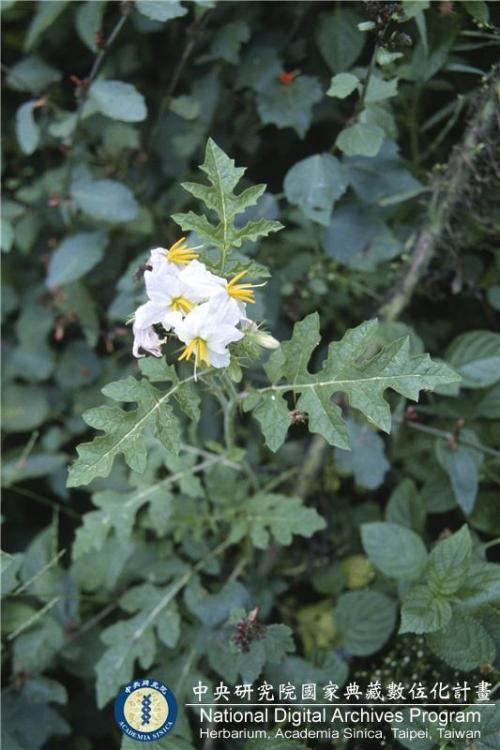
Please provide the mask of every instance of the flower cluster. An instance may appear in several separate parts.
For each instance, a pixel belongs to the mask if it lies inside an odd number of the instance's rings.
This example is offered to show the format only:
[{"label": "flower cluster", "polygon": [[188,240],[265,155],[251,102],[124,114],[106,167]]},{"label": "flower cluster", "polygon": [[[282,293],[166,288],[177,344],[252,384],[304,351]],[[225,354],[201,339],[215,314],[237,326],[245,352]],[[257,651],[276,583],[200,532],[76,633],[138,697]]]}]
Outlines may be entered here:
[{"label": "flower cluster", "polygon": [[243,338],[245,328],[252,330],[256,325],[246,317],[246,304],[254,302],[254,293],[251,283],[241,283],[244,271],[229,280],[214,274],[199,260],[195,248],[189,248],[184,236],[168,249],[156,248],[151,251],[144,275],[148,301],[136,310],[133,325],[134,338],[133,353],[137,358],[149,353],[158,357],[162,354],[161,348],[171,331],[183,345],[178,360],[187,360],[194,358],[195,369],[202,364],[218,368],[228,367],[230,361],[229,344]]}]

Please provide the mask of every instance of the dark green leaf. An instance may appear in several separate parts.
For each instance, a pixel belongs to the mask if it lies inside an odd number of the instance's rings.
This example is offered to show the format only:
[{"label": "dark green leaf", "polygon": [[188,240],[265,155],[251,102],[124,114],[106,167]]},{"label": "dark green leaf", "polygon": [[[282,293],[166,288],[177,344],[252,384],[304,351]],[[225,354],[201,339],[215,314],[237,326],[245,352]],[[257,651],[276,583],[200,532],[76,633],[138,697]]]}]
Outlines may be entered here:
[{"label": "dark green leaf", "polygon": [[316,42],[325,61],[333,72],[345,71],[357,60],[365,44],[365,36],[357,27],[359,19],[356,13],[353,9],[337,6],[335,10],[323,13],[319,17],[315,32]]},{"label": "dark green leaf", "polygon": [[47,279],[47,287],[53,288],[76,280],[84,275],[102,260],[108,237],[102,232],[82,232],[68,237],[61,242],[51,256]]},{"label": "dark green leaf", "polygon": [[427,552],[425,546],[420,538],[416,533],[405,527],[394,523],[380,522],[363,524],[361,531],[363,546],[371,562],[383,573],[389,577],[399,580],[414,580],[419,578],[427,563]]},{"label": "dark green leaf", "polygon": [[344,648],[354,656],[365,656],[376,652],[387,642],[394,628],[396,619],[396,607],[390,598],[379,592],[364,590],[365,591],[343,593],[339,598],[335,610],[335,621],[337,630],[341,634]]},{"label": "dark green leaf", "polygon": [[299,206],[308,218],[327,226],[330,220],[334,203],[340,198],[347,188],[347,182],[342,165],[337,159],[329,154],[319,154],[307,158],[295,164],[286,174],[284,184],[285,193],[289,202]]}]

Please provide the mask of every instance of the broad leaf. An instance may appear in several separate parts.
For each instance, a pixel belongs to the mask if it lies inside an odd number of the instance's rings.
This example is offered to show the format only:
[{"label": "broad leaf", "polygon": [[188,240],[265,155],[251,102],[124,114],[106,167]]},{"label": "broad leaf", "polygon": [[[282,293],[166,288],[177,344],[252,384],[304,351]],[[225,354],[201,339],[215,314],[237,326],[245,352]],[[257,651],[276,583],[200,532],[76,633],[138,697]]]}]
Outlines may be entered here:
[{"label": "broad leaf", "polygon": [[107,237],[105,233],[99,231],[95,232],[82,232],[65,238],[57,247],[51,257],[48,270],[47,287],[53,288],[76,280],[84,275],[102,260],[107,242]]},{"label": "broad leaf", "polygon": [[128,591],[120,601],[121,607],[129,612],[139,612],[131,618],[118,621],[102,632],[102,640],[108,647],[96,666],[97,680],[97,700],[99,708],[104,706],[116,693],[121,686],[130,680],[133,674],[135,661],[138,660],[141,667],[146,670],[152,665],[159,640],[169,647],[174,647],[180,634],[180,620],[174,600],[175,596],[185,583],[186,576],[163,590],[148,583],[142,584]]},{"label": "broad leaf", "polygon": [[93,83],[89,91],[89,96],[102,114],[112,119],[127,122],[136,122],[143,121],[147,115],[147,111],[144,98],[136,89],[133,85],[121,81],[111,80],[100,80]]},{"label": "broad leaf", "polygon": [[40,140],[40,131],[34,117],[34,111],[37,106],[37,100],[30,100],[19,107],[16,113],[16,133],[19,144],[24,154],[29,155],[35,152],[38,147]]},{"label": "broad leaf", "polygon": [[362,201],[383,206],[395,204],[409,199],[423,191],[424,186],[413,177],[398,154],[398,148],[394,142],[386,140],[375,157],[357,156],[345,159],[344,164],[347,171],[348,179],[354,190]]},{"label": "broad leaf", "polygon": [[326,93],[329,96],[343,99],[345,98],[355,91],[359,85],[359,79],[355,75],[348,73],[339,73],[332,78],[330,87]]},{"label": "broad leaf", "polygon": [[325,522],[315,509],[305,507],[301,498],[269,493],[259,493],[243,504],[241,516],[236,518],[229,537],[235,542],[247,534],[256,548],[263,549],[269,546],[272,537],[281,545],[290,545],[294,534],[306,537],[312,536],[316,531],[325,528]]},{"label": "broad leaf", "polygon": [[442,659],[453,668],[464,671],[470,671],[484,664],[489,664],[493,662],[496,652],[494,641],[480,622],[470,616],[462,616],[453,619],[445,629],[428,636],[427,642],[431,649]]},{"label": "broad leaf", "polygon": [[[448,476],[457,502],[465,514],[470,514],[474,507],[478,490],[479,480],[479,470],[483,462],[484,457],[481,451],[459,443],[454,447],[439,439],[436,443],[436,455],[439,463]],[[461,436],[470,443],[479,443],[477,436],[472,430],[462,430]]]},{"label": "broad leaf", "polygon": [[337,5],[334,10],[322,13],[319,17],[315,32],[315,39],[319,49],[325,61],[333,72],[345,71],[356,61],[364,46],[366,38],[364,34],[358,30],[357,25],[360,19],[354,10]]},{"label": "broad leaf", "polygon": [[[327,356],[320,370],[312,375],[307,365],[314,350],[320,342],[319,317],[314,313],[295,325],[292,338],[272,354],[266,369],[274,384],[257,392],[262,397],[268,398],[270,394],[281,400],[288,391],[299,395],[296,408],[308,414],[310,429],[324,435],[328,443],[344,449],[349,448],[349,438],[346,424],[339,406],[331,400],[335,393],[346,393],[352,406],[362,412],[374,425],[387,432],[391,429],[390,407],[383,397],[384,390],[391,388],[407,398],[417,401],[420,390],[434,388],[439,385],[455,381],[457,377],[449,367],[441,363],[433,362],[427,354],[411,356],[408,337],[394,341],[380,347],[376,345],[378,324],[376,320],[366,322],[346,332],[342,340],[330,345]],[[252,410],[259,404],[254,391],[251,395]],[[277,450],[279,440],[273,438],[272,449]],[[285,412],[281,405],[280,414]]]},{"label": "broad leaf", "polygon": [[75,17],[75,23],[78,34],[80,38],[93,52],[97,52],[97,34],[101,31],[104,12],[106,9],[106,0],[99,2],[95,2],[92,0],[89,0],[78,7]]},{"label": "broad leaf", "polygon": [[416,533],[405,527],[394,523],[375,522],[362,525],[361,532],[363,546],[371,562],[383,573],[389,577],[399,580],[414,580],[419,578],[427,562],[427,552],[424,544],[421,539]]},{"label": "broad leaf", "polygon": [[31,55],[16,63],[11,67],[6,77],[6,85],[13,90],[40,93],[51,84],[61,80],[61,75],[60,71],[50,65],[37,55]]},{"label": "broad leaf", "polygon": [[459,531],[438,543],[430,553],[427,574],[429,588],[437,595],[449,596],[459,589],[469,570],[472,551],[472,539],[468,528],[464,525]]},{"label": "broad leaf", "polygon": [[485,604],[497,602],[500,603],[500,565],[493,563],[479,561],[471,563],[465,579],[457,592],[457,596],[460,600],[461,604],[470,608],[481,606]]},{"label": "broad leaf", "polygon": [[385,445],[381,437],[368,425],[361,425],[354,420],[348,419],[347,424],[351,450],[335,449],[335,458],[338,465],[344,470],[353,474],[356,485],[369,489],[375,489],[381,485],[390,466],[385,454]]},{"label": "broad leaf", "polygon": [[396,78],[389,80],[385,80],[379,76],[375,75],[371,75],[366,92],[365,101],[368,103],[378,102],[397,95],[397,87],[398,81]]},{"label": "broad leaf", "polygon": [[41,424],[47,417],[49,413],[49,406],[46,393],[38,388],[20,384],[10,383],[3,390],[2,396],[3,408],[3,414],[2,427],[7,432],[20,432],[31,430]]},{"label": "broad leaf", "polygon": [[163,0],[136,0],[135,7],[141,14],[154,21],[165,22],[171,19],[186,15],[188,11],[178,0],[168,0],[168,3]]},{"label": "broad leaf", "polygon": [[377,125],[359,122],[342,130],[337,137],[336,144],[347,156],[358,156],[374,157],[378,154],[384,138],[384,131]]},{"label": "broad leaf", "polygon": [[71,193],[77,207],[92,218],[102,222],[117,223],[132,221],[138,214],[139,207],[130,189],[121,183],[113,180],[103,179],[93,181],[89,180],[75,182],[72,187]]},{"label": "broad leaf", "polygon": [[32,19],[24,41],[24,49],[28,51],[32,49],[38,42],[44,31],[52,25],[68,4],[68,0],[42,0],[37,4],[35,14]]},{"label": "broad leaf", "polygon": [[318,79],[311,76],[300,76],[287,85],[276,81],[259,94],[257,100],[257,107],[260,118],[263,124],[273,124],[280,128],[292,127],[302,139],[311,125],[312,117],[312,107],[320,101],[323,95],[323,91]]},{"label": "broad leaf", "polygon": [[354,269],[367,270],[374,270],[377,265],[398,255],[403,249],[402,243],[397,238],[377,212],[363,204],[357,203],[351,203],[335,208],[330,223],[323,236],[323,243],[326,253],[339,263]]},{"label": "broad leaf", "polygon": [[480,330],[464,333],[457,337],[446,352],[446,359],[459,373],[463,378],[461,386],[465,388],[482,388],[496,383],[500,378],[500,334],[492,331]]},{"label": "broad leaf", "polygon": [[335,610],[335,621],[337,630],[341,634],[343,647],[354,656],[366,656],[379,650],[388,640],[394,628],[396,617],[396,608],[394,602],[384,594],[374,591],[362,590],[364,591],[343,593],[339,598]]},{"label": "broad leaf", "polygon": [[67,486],[71,487],[89,483],[95,477],[108,475],[117,455],[123,453],[125,460],[131,469],[139,473],[145,472],[147,458],[147,451],[143,433],[147,427],[152,427],[156,435],[169,451],[176,453],[179,449],[181,437],[181,429],[179,421],[173,410],[172,399],[177,400],[182,408],[186,411],[183,400],[185,386],[193,380],[194,375],[179,381],[172,367],[169,379],[172,384],[166,391],[160,391],[144,378],[138,381],[132,377],[111,383],[102,389],[103,393],[115,401],[136,402],[138,408],[126,411],[116,406],[103,406],[88,410],[83,416],[87,424],[106,433],[97,437],[91,442],[81,444],[77,449],[80,458],[70,467]]},{"label": "broad leaf", "polygon": [[437,595],[424,585],[420,585],[411,589],[403,601],[401,612],[401,623],[399,633],[413,633],[418,634],[434,632],[441,629],[451,620],[452,614],[451,604],[445,597]]},{"label": "broad leaf", "polygon": [[425,524],[426,510],[423,501],[419,495],[416,487],[414,483],[411,479],[405,479],[395,488],[390,497],[386,509],[386,519],[387,521],[407,527],[418,533],[422,533]]},{"label": "broad leaf", "polygon": [[299,206],[306,216],[314,221],[327,226],[329,222],[335,201],[340,198],[347,188],[347,182],[343,167],[339,161],[331,155],[325,153],[309,157],[294,164],[285,177],[284,186],[285,193],[289,202]]}]

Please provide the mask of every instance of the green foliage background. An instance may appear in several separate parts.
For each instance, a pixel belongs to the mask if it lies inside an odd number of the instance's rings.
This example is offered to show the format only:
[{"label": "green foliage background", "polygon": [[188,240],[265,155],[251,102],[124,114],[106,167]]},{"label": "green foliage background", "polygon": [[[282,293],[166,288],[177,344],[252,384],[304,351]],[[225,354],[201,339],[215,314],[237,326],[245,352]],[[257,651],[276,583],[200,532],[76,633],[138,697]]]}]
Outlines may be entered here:
[{"label": "green foliage background", "polygon": [[[3,614],[4,738],[6,750],[130,748],[113,723],[111,703],[120,686],[136,675],[153,676],[170,684],[180,704],[191,701],[193,684],[248,681],[340,683],[368,677],[406,682],[498,681],[500,582],[498,560],[500,456],[500,284],[498,186],[498,8],[491,2],[360,3],[356,2],[102,2],[3,2],[4,146],[2,245],[4,492]],[[249,267],[253,278],[266,281],[250,314],[286,343],[261,366],[254,360],[244,371],[242,407],[222,411],[215,392],[192,383],[177,388],[177,374],[161,360],[133,360],[128,319],[144,296],[136,273],[152,247],[172,245],[182,227],[220,246],[220,237],[198,218],[199,166],[207,153],[224,172],[224,191],[236,185],[224,152],[247,169],[239,186],[258,196],[257,182],[268,185],[254,207],[235,202],[231,268]],[[167,381],[178,391],[178,402],[123,457],[87,474],[75,462],[77,445],[93,437],[87,425],[119,432],[131,409],[102,406],[103,396],[145,408]],[[234,643],[235,625],[257,606],[266,636],[241,652]],[[182,711],[174,732],[156,747],[197,748],[196,719]],[[478,749],[498,748],[499,713],[491,710]],[[351,385],[361,371],[394,389],[382,398],[382,387]],[[274,222],[285,229],[266,237]],[[412,405],[421,388],[434,388]],[[440,746],[434,737],[417,748]]]}]

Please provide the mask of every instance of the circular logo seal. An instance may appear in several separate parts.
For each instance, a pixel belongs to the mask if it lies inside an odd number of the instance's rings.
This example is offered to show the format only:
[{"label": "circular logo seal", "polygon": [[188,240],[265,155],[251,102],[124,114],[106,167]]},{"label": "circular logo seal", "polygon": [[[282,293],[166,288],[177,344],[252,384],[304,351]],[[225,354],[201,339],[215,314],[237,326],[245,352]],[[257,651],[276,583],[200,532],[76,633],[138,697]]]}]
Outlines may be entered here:
[{"label": "circular logo seal", "polygon": [[134,740],[145,742],[158,740],[165,736],[174,726],[177,716],[177,704],[174,695],[166,685],[159,681],[148,679],[141,679],[129,683],[122,688],[115,701],[114,712],[116,722],[123,733]]}]

